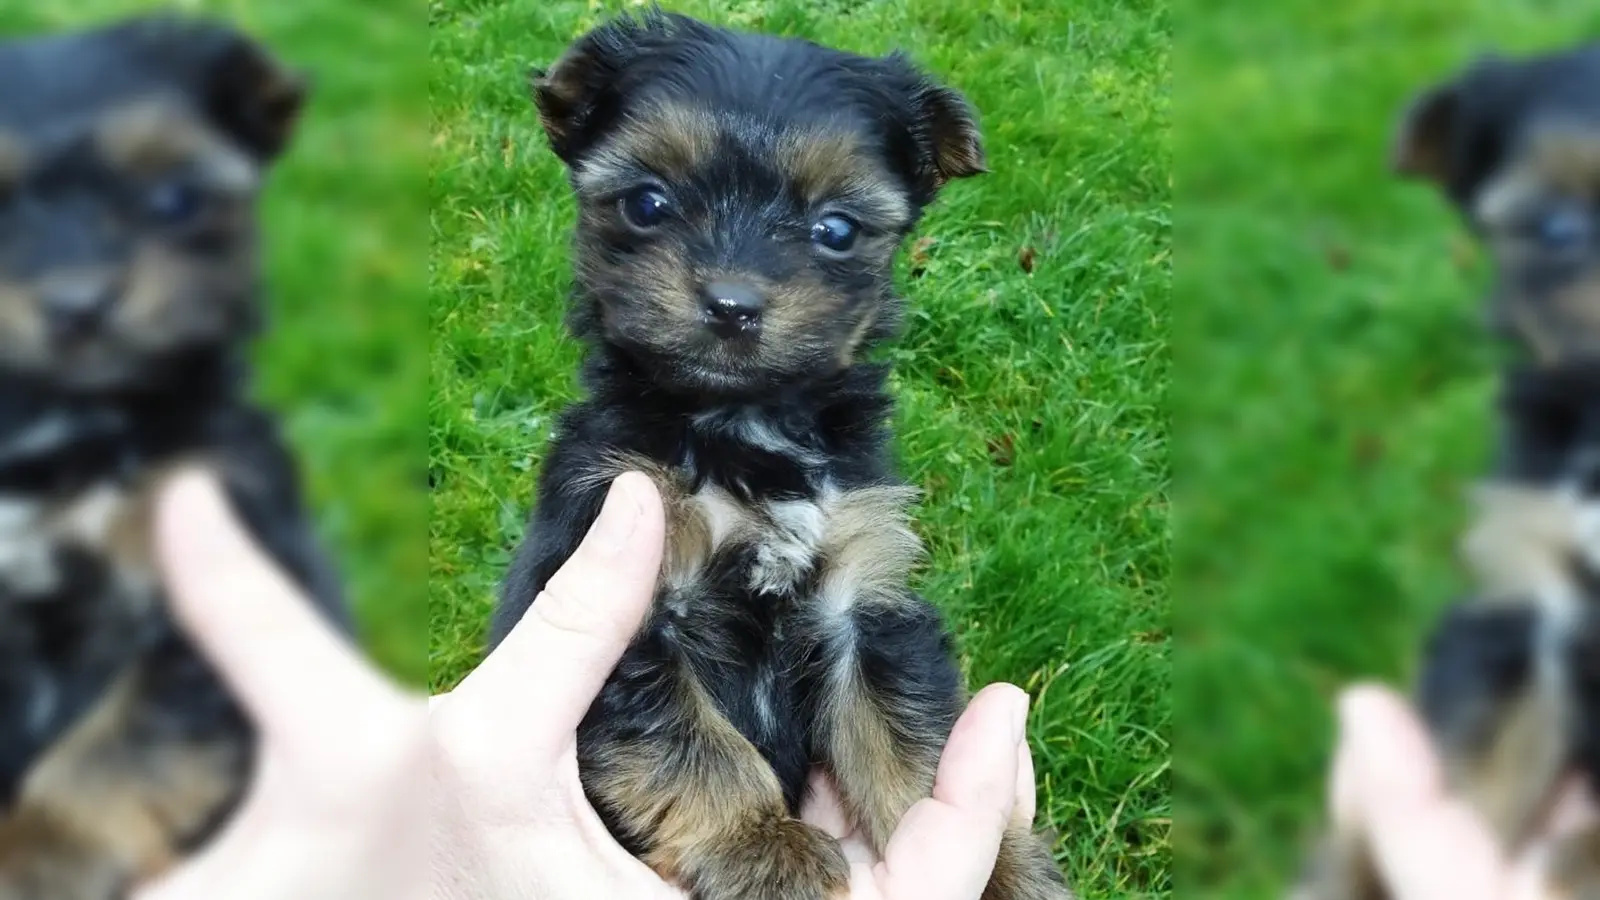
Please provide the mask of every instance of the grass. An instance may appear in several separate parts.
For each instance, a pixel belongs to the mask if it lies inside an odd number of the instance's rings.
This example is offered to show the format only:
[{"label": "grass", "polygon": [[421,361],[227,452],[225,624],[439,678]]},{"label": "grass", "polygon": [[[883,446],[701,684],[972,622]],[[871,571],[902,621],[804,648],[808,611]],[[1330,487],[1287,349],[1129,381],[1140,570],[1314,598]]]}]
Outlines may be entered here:
[{"label": "grass", "polygon": [[317,86],[295,144],[269,182],[264,206],[271,330],[257,350],[260,396],[282,414],[288,437],[302,462],[320,532],[336,556],[356,609],[364,645],[388,670],[414,684],[425,680],[425,494],[422,490],[425,402],[426,113],[426,39],[419,10],[383,0],[215,0],[161,5],[135,0],[80,0],[65,5],[0,0],[0,34],[12,35],[99,24],[131,13],[159,8],[218,14],[259,36],[284,58],[313,75]]},{"label": "grass", "polygon": [[1178,880],[1183,896],[1280,897],[1320,812],[1332,737],[1331,699],[1342,684],[1369,676],[1405,684],[1423,631],[1463,583],[1453,548],[1465,516],[1464,487],[1488,463],[1495,352],[1479,324],[1490,271],[1452,212],[1428,186],[1397,182],[1385,169],[1392,127],[1405,100],[1484,50],[1528,51],[1600,34],[1600,11],[1584,0],[1491,4],[1412,0],[1331,4],[1302,0],[1246,5],[1201,0],[1180,23],[1178,123],[1177,336],[1187,374],[1178,381],[1178,499],[1184,522],[1177,541]]},{"label": "grass", "polygon": [[[918,520],[933,556],[918,586],[948,613],[971,685],[1005,679],[1029,689],[1042,819],[1062,832],[1057,852],[1087,897],[1156,897],[1170,892],[1167,426],[1169,247],[1168,12],[1159,0],[1008,3],[758,0],[716,4],[700,1],[671,6],[721,23],[812,38],[870,54],[900,46],[969,94],[982,114],[994,175],[953,186],[921,227],[916,279],[903,258],[899,273],[913,310],[906,337],[895,347],[898,449],[906,475],[928,492]],[[573,397],[577,350],[561,331],[573,210],[559,166],[547,150],[526,97],[524,75],[618,5],[544,0],[432,0],[434,128],[431,396],[430,661],[434,687],[450,687],[476,663],[496,588],[521,532],[552,416]]]}]

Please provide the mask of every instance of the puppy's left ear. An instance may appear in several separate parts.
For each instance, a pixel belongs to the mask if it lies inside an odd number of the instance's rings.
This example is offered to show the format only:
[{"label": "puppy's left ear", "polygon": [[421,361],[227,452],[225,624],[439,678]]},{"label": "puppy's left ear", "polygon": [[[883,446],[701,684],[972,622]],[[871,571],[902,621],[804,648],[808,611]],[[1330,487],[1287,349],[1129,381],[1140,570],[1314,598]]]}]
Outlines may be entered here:
[{"label": "puppy's left ear", "polygon": [[1443,187],[1450,181],[1452,146],[1461,102],[1459,85],[1451,82],[1430,88],[1413,98],[1402,113],[1391,148],[1391,167],[1399,175],[1430,180]]},{"label": "puppy's left ear", "polygon": [[972,107],[961,93],[936,83],[920,72],[905,54],[896,52],[886,60],[905,80],[910,116],[910,128],[916,147],[918,175],[926,181],[931,190],[937,191],[954,179],[969,177],[989,172],[981,132]]},{"label": "puppy's left ear", "polygon": [[272,160],[282,153],[291,140],[310,89],[309,77],[289,68],[256,43],[240,35],[233,35],[219,47],[208,74],[207,105],[214,119],[262,161]]},{"label": "puppy's left ear", "polygon": [[127,23],[124,31],[138,51],[154,65],[164,67],[185,86],[212,123],[263,163],[281,154],[290,141],[309,90],[309,79],[287,67],[256,41],[224,24],[159,14]]}]

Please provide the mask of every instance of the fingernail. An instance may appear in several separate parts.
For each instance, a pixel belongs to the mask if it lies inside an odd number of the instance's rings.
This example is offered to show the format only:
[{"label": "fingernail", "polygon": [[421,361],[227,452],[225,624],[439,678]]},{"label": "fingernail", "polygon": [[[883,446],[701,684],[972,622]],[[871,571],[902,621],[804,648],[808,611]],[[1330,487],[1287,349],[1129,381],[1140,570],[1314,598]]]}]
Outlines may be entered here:
[{"label": "fingernail", "polygon": [[614,481],[592,531],[600,550],[609,555],[616,555],[625,548],[636,529],[642,513],[633,482],[637,475],[626,473]]}]

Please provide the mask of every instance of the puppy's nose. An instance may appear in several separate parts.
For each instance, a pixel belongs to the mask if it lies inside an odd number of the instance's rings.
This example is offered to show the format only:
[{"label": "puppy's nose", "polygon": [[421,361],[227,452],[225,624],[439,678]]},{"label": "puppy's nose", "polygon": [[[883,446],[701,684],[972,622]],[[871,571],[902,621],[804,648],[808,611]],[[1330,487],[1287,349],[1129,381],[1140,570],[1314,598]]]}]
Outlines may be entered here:
[{"label": "puppy's nose", "polygon": [[103,272],[86,272],[48,276],[39,283],[38,292],[47,326],[56,339],[77,339],[92,333],[100,324],[119,293],[118,280],[114,274]]},{"label": "puppy's nose", "polygon": [[703,288],[703,307],[707,316],[707,327],[720,338],[732,338],[757,326],[764,306],[764,297],[753,287],[744,283],[725,281],[712,281]]}]

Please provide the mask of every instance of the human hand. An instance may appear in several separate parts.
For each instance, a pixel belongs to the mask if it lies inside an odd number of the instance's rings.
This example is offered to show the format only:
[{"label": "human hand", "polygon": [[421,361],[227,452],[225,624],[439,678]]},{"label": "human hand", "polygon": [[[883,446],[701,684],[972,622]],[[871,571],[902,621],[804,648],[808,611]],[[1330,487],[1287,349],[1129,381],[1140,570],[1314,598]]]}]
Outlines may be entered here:
[{"label": "human hand", "polygon": [[957,722],[941,757],[932,797],[918,802],[902,819],[881,858],[848,819],[834,784],[824,774],[815,774],[801,817],[839,840],[852,869],[849,900],[978,900],[993,870],[1002,834],[1010,821],[1032,822],[1035,814],[1035,788],[1032,762],[1025,736],[1028,696],[1016,686],[995,683],[978,692]]},{"label": "human hand", "polygon": [[424,701],[391,684],[321,618],[299,590],[255,547],[230,510],[217,482],[209,476],[189,472],[173,479],[158,502],[156,544],[178,622],[220,674],[260,731],[255,776],[240,808],[216,838],[190,860],[136,893],[135,900],[403,900],[423,897],[426,874],[421,848],[427,811],[417,786],[426,784],[426,711]]},{"label": "human hand", "polygon": [[[579,778],[575,734],[579,722],[637,630],[653,598],[664,543],[664,516],[659,495],[648,478],[632,473],[618,477],[591,532],[525,617],[486,660],[451,693],[434,698],[434,897],[455,900],[510,900],[532,896],[545,900],[684,900],[685,896],[617,845],[585,798]],[[847,824],[833,791],[820,781],[802,816],[838,837],[853,865],[850,900],[978,900],[994,862],[1001,833],[1013,815],[1032,816],[1032,770],[1022,735],[1027,697],[1014,687],[993,686],[980,693],[957,724],[942,761],[934,797],[913,807],[880,862]]]},{"label": "human hand", "polygon": [[1562,791],[1543,837],[1514,859],[1507,856],[1484,821],[1465,803],[1446,794],[1441,764],[1424,727],[1404,699],[1384,687],[1360,686],[1347,690],[1340,700],[1340,738],[1330,784],[1335,825],[1366,837],[1381,878],[1396,900],[1553,900],[1558,896],[1547,883],[1545,874],[1552,842],[1596,820],[1586,785],[1574,783]]}]

